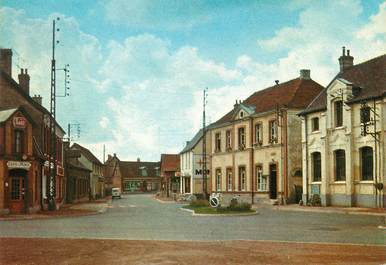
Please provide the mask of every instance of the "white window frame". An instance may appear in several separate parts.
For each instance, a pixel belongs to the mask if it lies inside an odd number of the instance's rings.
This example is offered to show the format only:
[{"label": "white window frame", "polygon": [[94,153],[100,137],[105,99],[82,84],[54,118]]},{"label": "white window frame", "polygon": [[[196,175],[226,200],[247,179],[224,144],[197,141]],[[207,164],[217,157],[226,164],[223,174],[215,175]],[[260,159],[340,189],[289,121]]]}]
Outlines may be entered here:
[{"label": "white window frame", "polygon": [[228,187],[227,188],[228,191],[232,191],[233,178],[233,174],[232,169],[229,168],[225,171],[227,171],[227,183]]}]

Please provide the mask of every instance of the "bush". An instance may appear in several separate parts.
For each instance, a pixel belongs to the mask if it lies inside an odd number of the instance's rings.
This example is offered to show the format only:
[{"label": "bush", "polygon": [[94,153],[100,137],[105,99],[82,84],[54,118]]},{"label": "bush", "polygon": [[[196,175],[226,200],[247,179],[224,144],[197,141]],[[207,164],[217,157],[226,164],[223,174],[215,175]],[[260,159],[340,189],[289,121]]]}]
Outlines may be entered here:
[{"label": "bush", "polygon": [[237,202],[237,200],[236,199],[232,199],[230,204],[227,208],[230,210],[235,211],[250,211],[252,205],[250,203],[240,202],[242,203]]},{"label": "bush", "polygon": [[204,200],[194,200],[190,202],[190,206],[193,207],[205,207],[209,206],[209,205],[208,201]]},{"label": "bush", "polygon": [[321,206],[321,199],[319,195],[317,194],[313,194],[311,198],[310,202],[312,206]]}]

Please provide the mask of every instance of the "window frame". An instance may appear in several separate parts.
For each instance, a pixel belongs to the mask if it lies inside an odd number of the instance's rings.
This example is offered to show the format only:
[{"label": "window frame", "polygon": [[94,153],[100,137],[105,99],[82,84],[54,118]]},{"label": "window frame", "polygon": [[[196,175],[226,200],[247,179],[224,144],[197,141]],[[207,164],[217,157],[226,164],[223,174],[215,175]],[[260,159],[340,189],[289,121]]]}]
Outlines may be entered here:
[{"label": "window frame", "polygon": [[221,168],[216,168],[215,172],[216,180],[215,178],[216,184],[215,182],[216,186],[214,187],[216,187],[216,191],[221,191],[222,173],[222,172]]},{"label": "window frame", "polygon": [[256,190],[259,192],[267,192],[268,190],[268,177],[263,175],[263,166],[262,164],[258,164],[257,163],[255,172],[256,176]]},{"label": "window frame", "polygon": [[[238,127],[238,146],[240,150],[244,150],[246,147],[246,133],[245,126],[240,126],[242,127]],[[242,135],[241,133],[242,130]]]},{"label": "window frame", "polygon": [[261,122],[257,122],[259,123],[255,123],[255,143],[261,145],[263,144],[263,123]]},{"label": "window frame", "polygon": [[221,152],[221,132],[216,132],[215,135],[215,152]]},{"label": "window frame", "polygon": [[226,130],[226,137],[225,141],[226,145],[226,149],[228,150],[232,149],[232,137],[231,130]]},{"label": "window frame", "polygon": [[335,123],[334,121],[335,128],[342,127],[343,125],[343,100],[338,100],[334,102],[334,115]]},{"label": "window frame", "polygon": [[[21,129],[14,129],[13,134],[14,134],[13,136],[14,142],[14,146],[13,150],[15,154],[23,154],[25,150],[25,131]],[[18,150],[19,149],[21,150]]]},{"label": "window frame", "polygon": [[[360,164],[361,168],[360,172],[361,176],[361,181],[373,181],[374,179],[374,152],[372,147],[368,146],[364,146],[360,148]],[[368,150],[367,157],[365,156],[364,151],[367,150]],[[365,161],[366,158],[372,160],[370,161]],[[370,162],[371,166],[364,166],[364,164],[369,165]],[[366,175],[364,174],[368,173],[371,172],[371,174],[370,175]],[[371,170],[368,169],[370,168]]]},{"label": "window frame", "polygon": [[231,168],[226,168],[226,175],[227,187],[227,191],[232,191],[233,189],[233,169]]},{"label": "window frame", "polygon": [[[314,152],[311,154],[312,160],[312,181],[315,182],[320,182],[322,177],[321,170],[321,161],[322,163],[321,157],[321,153],[319,152]],[[318,155],[320,157],[315,157]],[[318,159],[318,160],[315,159],[319,158]],[[318,169],[317,167],[318,164]],[[317,162],[319,163],[316,163]]]},{"label": "window frame", "polygon": [[275,119],[273,119],[269,121],[269,142],[272,143],[278,143],[278,127],[277,120]]},{"label": "window frame", "polygon": [[335,170],[335,181],[346,181],[346,159],[345,150],[343,149],[338,149],[334,151],[334,156],[335,164],[334,162]]},{"label": "window frame", "polygon": [[[239,191],[246,191],[247,188],[245,187],[247,186],[246,183],[247,182],[246,179],[246,166],[239,166],[238,169],[239,169],[238,172],[239,181],[238,185],[239,187]],[[242,174],[243,173],[245,174]]]},{"label": "window frame", "polygon": [[311,120],[311,126],[312,132],[316,132],[320,130],[320,122],[319,117],[313,117]]}]

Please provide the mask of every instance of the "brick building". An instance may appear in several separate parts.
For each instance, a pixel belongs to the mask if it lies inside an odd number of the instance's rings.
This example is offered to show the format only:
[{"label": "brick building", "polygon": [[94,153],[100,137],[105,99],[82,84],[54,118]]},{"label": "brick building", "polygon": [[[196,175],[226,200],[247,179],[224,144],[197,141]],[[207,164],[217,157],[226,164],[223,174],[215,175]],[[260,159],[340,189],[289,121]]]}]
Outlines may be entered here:
[{"label": "brick building", "polygon": [[179,176],[180,172],[180,156],[177,154],[161,154],[160,170],[161,181],[161,185],[160,189],[163,196],[169,197],[172,193],[180,193],[180,180]]},{"label": "brick building", "polygon": [[[39,187],[39,200],[40,204],[39,208],[47,208],[47,183],[49,172],[49,145],[52,135],[49,128],[50,118],[50,112],[42,106],[42,98],[38,96],[31,97],[29,83],[30,77],[27,70],[22,69],[18,77],[19,83],[12,78],[12,49],[0,49],[0,109],[19,109],[21,106],[23,110],[29,116],[32,122],[32,152],[33,156],[40,164],[37,168],[36,177]],[[57,146],[56,158],[57,164],[57,168],[55,184],[56,196],[56,206],[58,207],[64,202],[65,194],[65,183],[63,164],[63,151],[62,140],[65,132],[56,122],[55,127],[55,135]]]}]

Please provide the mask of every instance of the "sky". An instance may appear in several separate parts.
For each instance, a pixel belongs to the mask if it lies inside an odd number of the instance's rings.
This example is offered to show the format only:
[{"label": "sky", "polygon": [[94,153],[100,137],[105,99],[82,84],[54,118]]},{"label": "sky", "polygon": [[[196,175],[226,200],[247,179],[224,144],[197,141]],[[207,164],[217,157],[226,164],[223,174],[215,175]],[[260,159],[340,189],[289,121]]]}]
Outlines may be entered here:
[{"label": "sky", "polygon": [[[356,64],[386,53],[386,2],[374,0],[299,0],[295,1],[229,0],[194,1],[186,0],[84,0],[80,1],[62,0],[0,0],[0,48],[13,48],[13,75],[16,80],[20,68],[27,68],[31,78],[31,95],[38,94],[43,96],[43,104],[49,109],[52,21],[58,17],[56,56],[57,68],[63,68],[65,64],[70,64],[70,96],[57,98],[57,119],[66,132],[68,124],[80,123],[80,134],[78,139],[75,130],[71,132],[75,141],[90,149],[99,158],[103,161],[103,145],[107,154],[116,153],[121,160],[160,160],[160,153],[179,153],[202,125],[202,90],[208,87],[207,122],[214,122],[233,108],[234,101],[244,99],[254,92],[274,85],[274,80],[286,81],[299,77],[299,69],[311,69],[311,78],[325,87],[339,70],[338,58],[341,54],[343,45],[350,49]],[[64,94],[64,71],[58,70],[57,93]]]}]

